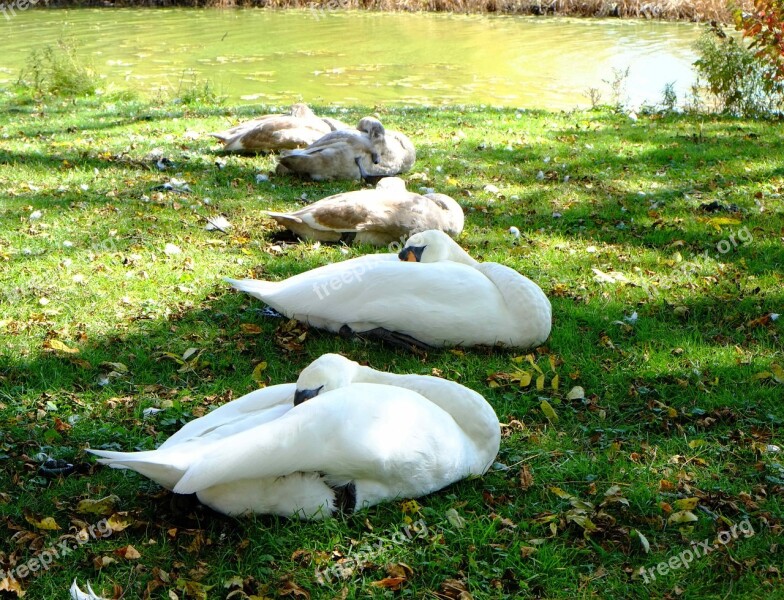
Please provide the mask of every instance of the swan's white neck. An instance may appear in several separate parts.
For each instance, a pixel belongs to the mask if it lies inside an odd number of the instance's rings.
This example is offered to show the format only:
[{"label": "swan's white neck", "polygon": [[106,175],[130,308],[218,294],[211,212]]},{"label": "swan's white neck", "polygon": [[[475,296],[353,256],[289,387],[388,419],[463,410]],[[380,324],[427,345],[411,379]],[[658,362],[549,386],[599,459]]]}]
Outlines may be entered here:
[{"label": "swan's white neck", "polygon": [[452,261],[468,265],[468,266],[475,267],[480,263],[474,259],[464,250],[456,244],[450,248],[448,259]]}]

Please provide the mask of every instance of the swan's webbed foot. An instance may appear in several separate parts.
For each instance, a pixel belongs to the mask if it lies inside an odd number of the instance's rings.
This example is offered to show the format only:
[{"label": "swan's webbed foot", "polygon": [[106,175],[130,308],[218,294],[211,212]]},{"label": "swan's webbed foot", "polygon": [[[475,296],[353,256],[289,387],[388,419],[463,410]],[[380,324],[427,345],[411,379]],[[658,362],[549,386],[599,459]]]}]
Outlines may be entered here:
[{"label": "swan's webbed foot", "polygon": [[268,306],[261,309],[254,309],[255,312],[259,313],[262,317],[275,318],[284,318],[284,315],[273,308]]},{"label": "swan's webbed foot", "polygon": [[348,514],[352,514],[356,509],[356,486],[354,482],[350,482],[344,485],[332,487],[332,488],[335,493],[335,507],[336,513],[345,515]]},{"label": "swan's webbed foot", "polygon": [[375,338],[384,343],[394,346],[403,348],[414,353],[420,353],[434,348],[411,336],[397,332],[392,331],[382,328],[376,328],[371,330],[365,331],[358,335],[359,337],[368,336]]}]

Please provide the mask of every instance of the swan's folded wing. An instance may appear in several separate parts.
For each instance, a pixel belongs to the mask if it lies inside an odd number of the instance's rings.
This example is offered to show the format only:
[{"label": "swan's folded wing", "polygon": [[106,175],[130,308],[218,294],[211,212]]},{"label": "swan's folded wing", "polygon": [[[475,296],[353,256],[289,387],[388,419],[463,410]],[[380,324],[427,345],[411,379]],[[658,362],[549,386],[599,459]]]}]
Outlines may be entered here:
[{"label": "swan's folded wing", "polygon": [[275,419],[293,407],[293,401],[296,383],[275,385],[257,390],[221,406],[200,418],[190,421],[162,444],[159,449],[165,448],[180,443],[184,440],[208,435],[220,428],[229,431],[228,427],[241,428],[244,424],[246,428],[258,425]]},{"label": "swan's folded wing", "polygon": [[[192,493],[235,480],[284,476],[299,472],[317,472],[348,479],[364,477],[381,469],[399,441],[392,433],[398,429],[422,426],[420,422],[408,422],[404,405],[430,408],[430,404],[420,395],[408,390],[379,384],[355,384],[322,394],[296,407],[278,419],[233,437],[230,444],[216,446],[189,467],[174,489],[175,493]],[[378,435],[381,429],[389,429],[389,435]]]},{"label": "swan's folded wing", "polygon": [[320,471],[328,460],[328,449],[318,446],[320,438],[313,430],[320,427],[338,428],[340,424],[326,410],[321,413],[312,410],[314,403],[309,406],[301,405],[273,422],[265,424],[232,437],[229,443],[222,445],[190,466],[174,488],[175,493],[194,493],[232,480],[283,476],[298,472]]}]

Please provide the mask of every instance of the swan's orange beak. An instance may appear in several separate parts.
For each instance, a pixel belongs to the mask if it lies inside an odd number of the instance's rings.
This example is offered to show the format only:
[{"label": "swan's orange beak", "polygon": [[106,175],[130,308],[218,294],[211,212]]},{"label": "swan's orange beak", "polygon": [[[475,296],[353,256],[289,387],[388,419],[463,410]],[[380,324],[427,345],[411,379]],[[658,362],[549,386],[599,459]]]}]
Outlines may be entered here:
[{"label": "swan's orange beak", "polygon": [[409,248],[406,248],[399,253],[399,260],[406,262],[417,262],[416,256],[413,250]]},{"label": "swan's orange beak", "polygon": [[398,256],[401,261],[408,262],[421,262],[423,252],[427,246],[406,246],[399,252]]}]

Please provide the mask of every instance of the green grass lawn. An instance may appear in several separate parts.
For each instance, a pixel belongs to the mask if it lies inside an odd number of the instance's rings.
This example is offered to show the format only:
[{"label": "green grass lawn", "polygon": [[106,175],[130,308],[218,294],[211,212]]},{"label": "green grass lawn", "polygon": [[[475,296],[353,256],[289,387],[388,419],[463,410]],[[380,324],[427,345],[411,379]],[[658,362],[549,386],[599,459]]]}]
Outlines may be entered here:
[{"label": "green grass lawn", "polygon": [[[333,193],[360,188],[358,182],[307,183],[274,176],[258,183],[255,175],[272,170],[274,158],[222,156],[206,132],[224,128],[259,109],[122,100],[22,102],[9,94],[0,101],[0,529],[0,569],[12,569],[17,582],[0,577],[1,597],[64,598],[73,577],[114,598],[469,598],[565,598],[782,598],[782,520],[784,509],[782,323],[769,315],[784,312],[784,139],[778,122],[689,115],[641,116],[636,121],[611,111],[560,113],[473,108],[355,108],[337,115],[348,122],[375,111],[387,126],[408,133],[418,148],[418,162],[406,177],[410,190],[425,187],[454,196],[466,211],[466,228],[458,242],[476,258],[510,265],[538,283],[553,302],[553,332],[547,344],[530,352],[455,348],[418,355],[313,330],[262,315],[262,303],[228,289],[223,276],[279,279],[374,249],[293,243],[260,211],[291,209]],[[324,352],[339,352],[385,371],[443,375],[482,393],[496,409],[505,432],[496,466],[483,478],[464,481],[412,504],[387,503],[342,519],[313,524],[266,517],[231,520],[197,506],[182,506],[142,476],[97,466],[83,448],[152,449],[188,421],[261,385],[294,381],[302,368]],[[63,541],[76,548],[24,578],[17,568]],[[75,464],[75,472],[65,477],[43,477],[40,453]],[[226,235],[204,230],[206,216],[224,214],[235,227]],[[115,494],[114,504],[90,514],[81,502]],[[154,189],[172,178],[187,182],[191,194]],[[96,540],[88,532],[106,517],[114,532]],[[162,171],[154,165],[163,156],[174,165]],[[164,409],[145,419],[147,408]]]}]

